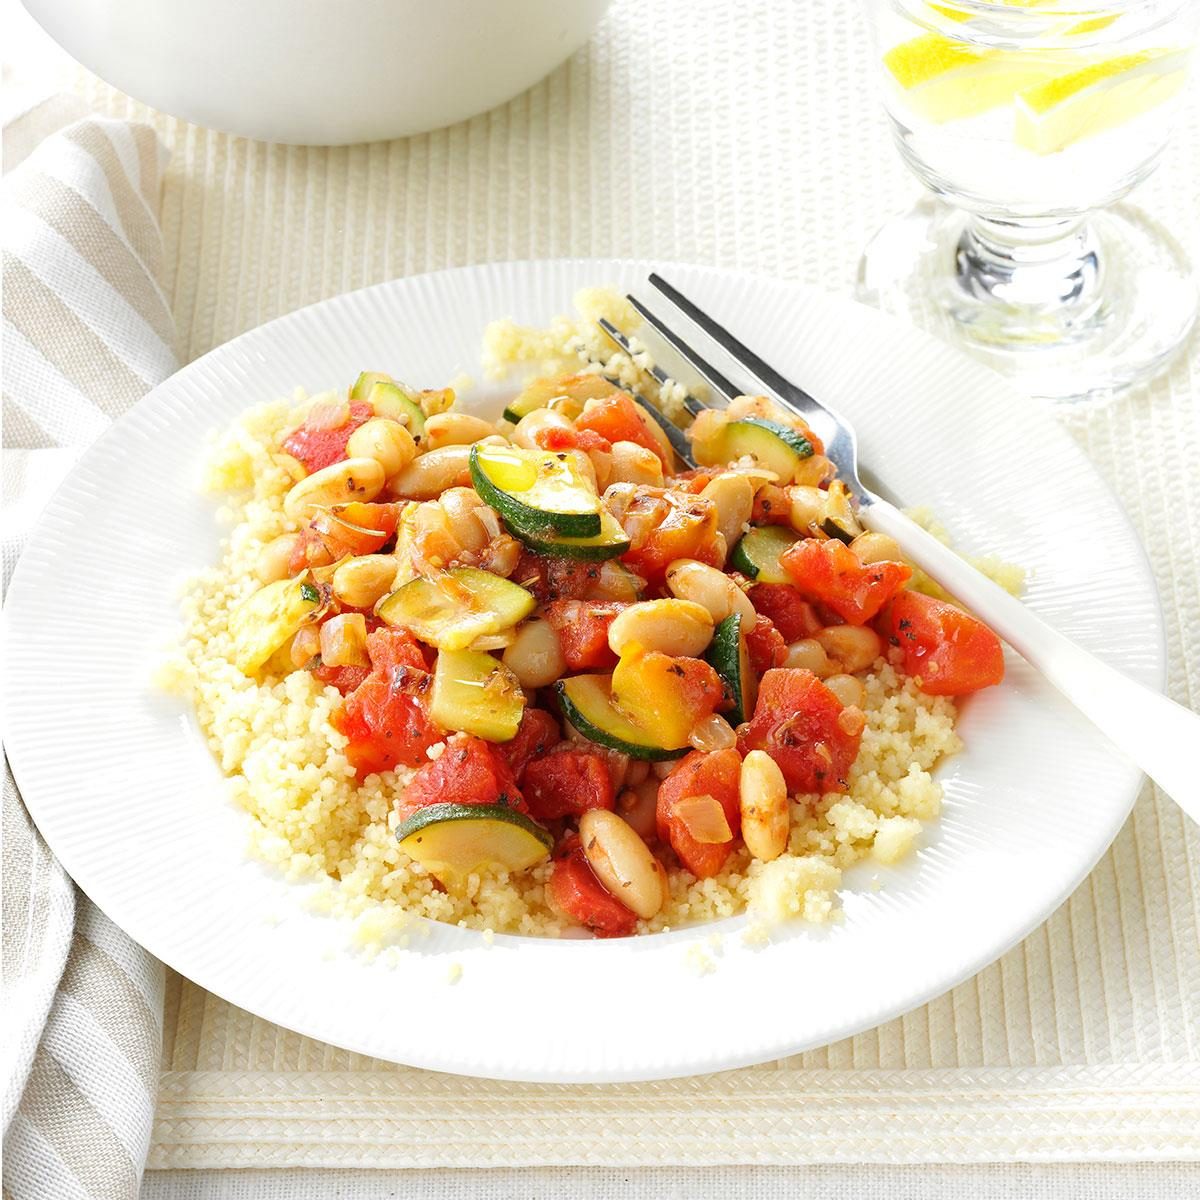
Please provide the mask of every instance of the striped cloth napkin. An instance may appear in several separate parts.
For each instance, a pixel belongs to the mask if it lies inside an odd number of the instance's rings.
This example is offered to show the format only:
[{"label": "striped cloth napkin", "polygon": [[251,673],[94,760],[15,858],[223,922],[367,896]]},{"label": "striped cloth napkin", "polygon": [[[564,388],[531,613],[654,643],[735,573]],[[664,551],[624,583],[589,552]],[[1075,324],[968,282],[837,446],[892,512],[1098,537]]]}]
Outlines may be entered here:
[{"label": "striped cloth napkin", "polygon": [[[159,284],[163,249],[157,214],[166,152],[149,126],[88,117],[49,137],[0,183],[0,240],[3,252],[3,580],[6,587],[32,519],[78,453],[145,392],[177,368],[171,310]],[[164,967],[118,929],[77,890],[33,827],[6,763],[3,790],[3,1008],[6,1032],[0,1052],[3,1128],[3,1183],[5,1200],[112,1199],[137,1196],[150,1138],[161,1048]],[[19,142],[19,130],[5,126],[6,150]]]}]

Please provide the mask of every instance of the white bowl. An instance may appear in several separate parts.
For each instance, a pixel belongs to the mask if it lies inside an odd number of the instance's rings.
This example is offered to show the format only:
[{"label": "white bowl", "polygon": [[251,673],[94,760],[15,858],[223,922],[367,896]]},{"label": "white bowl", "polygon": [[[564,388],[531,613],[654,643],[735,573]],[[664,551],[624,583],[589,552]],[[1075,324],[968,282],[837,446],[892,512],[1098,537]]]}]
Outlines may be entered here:
[{"label": "white bowl", "polygon": [[309,144],[341,144],[405,136],[445,126],[500,104],[535,83],[584,43],[609,0],[318,0],[22,0],[29,12],[71,55],[108,82],[149,105],[195,123],[266,141]]}]

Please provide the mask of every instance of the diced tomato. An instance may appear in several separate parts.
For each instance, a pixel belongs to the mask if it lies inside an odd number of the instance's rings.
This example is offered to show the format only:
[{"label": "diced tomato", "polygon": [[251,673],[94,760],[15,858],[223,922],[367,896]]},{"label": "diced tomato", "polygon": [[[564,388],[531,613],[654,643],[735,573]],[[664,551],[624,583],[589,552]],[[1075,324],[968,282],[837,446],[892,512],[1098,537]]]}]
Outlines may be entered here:
[{"label": "diced tomato", "polygon": [[540,555],[526,548],[522,551],[516,567],[510,577],[512,581],[532,592],[541,604],[566,599],[582,599],[600,577],[600,564],[563,557]]},{"label": "diced tomato", "polygon": [[764,583],[751,586],[748,595],[757,613],[770,620],[778,631],[785,643],[810,638],[825,625],[798,589],[789,584],[772,584]]},{"label": "diced tomato", "polygon": [[427,715],[426,698],[433,681],[420,648],[406,631],[381,628],[368,635],[367,647],[373,668],[364,680],[346,696],[332,718],[333,727],[349,739],[346,756],[360,776],[392,769],[398,765],[419,766],[428,762],[425,751],[444,737]]},{"label": "diced tomato", "polygon": [[602,757],[587,751],[564,748],[530,761],[524,773],[522,789],[531,814],[538,820],[551,820],[571,815],[577,816],[592,809],[613,809],[614,793],[608,769]]},{"label": "diced tomato", "polygon": [[530,812],[506,760],[497,748],[474,736],[461,733],[451,736],[439,757],[420,767],[396,803],[401,821],[418,809],[436,803],[452,803],[466,805],[501,804],[526,814]]},{"label": "diced tomato", "polygon": [[563,655],[569,668],[573,670],[606,669],[616,664],[616,658],[608,644],[608,629],[617,614],[629,605],[623,602],[601,602],[570,600],[562,600],[548,604],[544,611],[546,619],[558,636]]},{"label": "diced tomato", "polygon": [[321,664],[313,668],[313,674],[323,684],[333,686],[344,696],[361,685],[370,674],[370,668],[359,666],[328,666]]},{"label": "diced tomato", "polygon": [[500,744],[497,748],[502,753],[519,784],[530,760],[542,755],[561,740],[562,732],[558,722],[549,712],[527,706],[516,734],[510,741]]},{"label": "diced tomato", "polygon": [[771,668],[782,666],[787,657],[787,643],[770,618],[759,613],[754,627],[746,636],[746,643],[752,669],[756,675],[760,676]]},{"label": "diced tomato", "polygon": [[570,429],[549,425],[538,429],[534,435],[534,440],[538,446],[545,450],[555,451],[577,449],[584,451],[594,450],[611,451],[611,442],[591,429]]},{"label": "diced tomato", "polygon": [[404,666],[426,671],[430,666],[419,643],[407,630],[381,626],[368,633],[367,650],[374,670],[379,670]]},{"label": "diced tomato", "polygon": [[289,561],[289,568],[294,575],[305,568],[327,565],[344,557],[372,554],[381,549],[394,534],[402,505],[394,503],[371,503],[355,502],[318,513],[302,531]]},{"label": "diced tomato", "polygon": [[[740,829],[739,788],[741,757],[733,748],[707,753],[696,751],[687,754],[659,786],[656,819],[660,840],[669,843],[685,868],[699,879],[709,878],[719,873],[731,853]],[[690,834],[675,810],[680,801],[688,797],[710,795],[721,805],[734,838],[724,843],[700,843]]]},{"label": "diced tomato", "polygon": [[999,638],[988,626],[956,606],[910,590],[904,590],[897,594],[881,618],[880,629],[892,644],[900,647],[904,655],[904,669],[907,674],[919,677],[921,690],[930,695],[960,695],[998,684],[1004,679],[1003,651]]},{"label": "diced tomato", "polygon": [[765,750],[779,766],[791,793],[822,793],[846,791],[849,770],[857,756],[865,719],[860,709],[844,707],[834,694],[809,671],[800,669],[772,669],[763,675],[753,716],[738,745],[743,755],[753,749]]},{"label": "diced tomato", "polygon": [[772,484],[766,484],[756,492],[752,509],[751,522],[755,525],[789,525],[791,505],[787,494],[783,488]]},{"label": "diced tomato", "polygon": [[669,477],[666,485],[671,489],[694,494],[701,493],[715,477],[723,473],[724,468],[719,466],[702,466],[678,473]]},{"label": "diced tomato", "polygon": [[668,566],[680,558],[691,558],[719,567],[721,563],[716,543],[717,511],[713,501],[683,492],[648,487],[640,488],[620,518],[624,530],[631,540],[631,548],[621,559],[653,586],[661,584]]},{"label": "diced tomato", "polygon": [[589,866],[577,838],[573,840],[564,855],[554,861],[547,887],[550,900],[563,914],[594,932],[599,937],[629,936],[635,932],[637,921],[636,915],[608,892]]},{"label": "diced tomato", "polygon": [[373,416],[373,410],[365,402],[353,401],[349,405],[349,417],[343,424],[331,429],[315,429],[305,424],[288,436],[282,444],[282,450],[300,461],[309,475],[346,458],[346,445],[352,433]]},{"label": "diced tomato", "polygon": [[903,563],[884,561],[865,564],[843,543],[838,540],[801,539],[783,553],[779,560],[805,598],[825,605],[849,624],[861,625],[875,616],[912,575],[911,567]]},{"label": "diced tomato", "polygon": [[650,431],[636,404],[630,396],[622,392],[616,392],[611,395],[590,402],[582,415],[575,420],[576,430],[580,432],[590,430],[612,443],[623,441],[633,442],[643,446],[656,454],[666,467],[670,465],[660,443]]}]

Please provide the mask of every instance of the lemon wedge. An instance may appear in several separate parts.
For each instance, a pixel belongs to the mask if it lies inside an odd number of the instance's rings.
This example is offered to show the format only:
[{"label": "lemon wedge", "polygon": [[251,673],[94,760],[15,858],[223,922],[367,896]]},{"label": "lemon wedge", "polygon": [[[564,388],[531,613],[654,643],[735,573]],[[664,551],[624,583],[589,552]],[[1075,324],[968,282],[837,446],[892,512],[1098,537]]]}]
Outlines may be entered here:
[{"label": "lemon wedge", "polygon": [[930,121],[941,123],[973,117],[1011,101],[1018,93],[1053,79],[1079,63],[1063,55],[1028,51],[1018,52],[981,47],[937,33],[927,33],[894,46],[883,56],[883,63],[901,89],[909,106]]},{"label": "lemon wedge", "polygon": [[[1097,32],[1109,27],[1119,19],[1120,13],[1099,14],[1098,13],[1068,24],[1061,32],[1063,36],[1074,37]],[[974,16],[970,11],[958,8],[947,7],[931,1],[927,7],[944,20],[960,24],[974,21]],[[1011,7],[1032,8],[1043,8],[1052,3],[1056,0],[1004,0],[1005,4]]]},{"label": "lemon wedge", "polygon": [[1167,101],[1184,85],[1187,51],[1175,49],[1150,49],[1115,57],[1025,88],[1015,96],[1015,138],[1018,144],[1038,154],[1047,155],[1122,124]]}]

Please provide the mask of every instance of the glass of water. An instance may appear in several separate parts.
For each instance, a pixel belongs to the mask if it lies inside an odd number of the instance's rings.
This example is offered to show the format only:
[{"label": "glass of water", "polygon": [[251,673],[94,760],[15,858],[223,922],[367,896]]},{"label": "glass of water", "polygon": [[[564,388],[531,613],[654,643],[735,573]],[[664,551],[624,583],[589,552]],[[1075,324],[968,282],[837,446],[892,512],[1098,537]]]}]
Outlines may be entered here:
[{"label": "glass of water", "polygon": [[1187,336],[1197,314],[1197,286],[1185,253],[1169,234],[1132,207],[1113,206],[1152,171],[1166,147],[1183,92],[1200,16],[1200,0],[866,0],[873,37],[873,54],[895,140],[906,163],[933,194],[880,230],[865,250],[859,273],[859,298],[939,333],[1017,381],[1029,393],[1065,402],[1095,398],[1144,381],[1160,372]]}]

